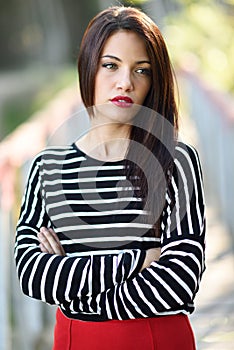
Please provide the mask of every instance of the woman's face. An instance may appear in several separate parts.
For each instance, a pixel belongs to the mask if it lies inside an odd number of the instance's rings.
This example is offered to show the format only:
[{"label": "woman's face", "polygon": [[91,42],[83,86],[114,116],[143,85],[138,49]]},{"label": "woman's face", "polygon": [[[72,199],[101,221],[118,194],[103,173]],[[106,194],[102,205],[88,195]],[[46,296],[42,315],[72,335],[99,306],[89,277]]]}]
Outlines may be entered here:
[{"label": "woman's face", "polygon": [[151,64],[146,49],[144,41],[141,37],[134,32],[124,30],[120,30],[109,37],[102,51],[95,80],[95,90],[94,103],[97,109],[105,117],[115,122],[127,122],[131,120],[137,112],[136,105],[142,105],[149,91],[151,84]]}]

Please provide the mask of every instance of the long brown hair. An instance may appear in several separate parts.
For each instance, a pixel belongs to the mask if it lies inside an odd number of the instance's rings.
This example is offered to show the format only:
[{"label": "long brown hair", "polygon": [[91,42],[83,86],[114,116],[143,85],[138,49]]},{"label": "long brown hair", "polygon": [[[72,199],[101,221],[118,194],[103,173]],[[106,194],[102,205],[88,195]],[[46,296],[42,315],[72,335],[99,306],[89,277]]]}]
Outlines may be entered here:
[{"label": "long brown hair", "polygon": [[[163,183],[166,178],[166,187],[169,188],[170,177],[174,163],[171,146],[175,141],[178,129],[178,115],[174,93],[174,74],[164,39],[158,27],[149,16],[137,8],[120,6],[113,6],[101,12],[91,20],[84,34],[81,44],[78,60],[78,70],[81,96],[85,106],[90,107],[94,105],[95,87],[95,79],[101,54],[107,39],[112,35],[119,30],[126,30],[135,32],[144,40],[151,65],[151,87],[148,94],[145,99],[143,106],[149,110],[154,112],[147,122],[147,127],[144,118],[141,117],[141,112],[136,116],[138,126],[132,126],[130,139],[139,143],[145,147],[156,156],[163,170],[163,176],[155,178],[152,172],[152,177],[144,176],[142,170],[147,168],[149,175],[152,164],[152,161],[139,154],[131,149],[131,142],[126,159],[135,159],[137,166],[133,167],[126,166],[127,174],[129,178],[139,179],[138,184],[140,183],[140,194],[144,199],[151,192],[151,198],[150,202],[151,211],[157,211],[155,206],[159,199],[158,194],[158,189],[160,189],[160,196],[165,198],[165,192]],[[158,122],[159,118],[155,118],[155,113],[163,117],[159,121],[163,120],[172,127],[166,128],[162,122]],[[155,214],[157,224],[155,225],[156,231],[156,235],[160,236],[158,214]],[[161,134],[160,138],[154,136]],[[128,160],[126,160],[126,165],[128,165]]]}]

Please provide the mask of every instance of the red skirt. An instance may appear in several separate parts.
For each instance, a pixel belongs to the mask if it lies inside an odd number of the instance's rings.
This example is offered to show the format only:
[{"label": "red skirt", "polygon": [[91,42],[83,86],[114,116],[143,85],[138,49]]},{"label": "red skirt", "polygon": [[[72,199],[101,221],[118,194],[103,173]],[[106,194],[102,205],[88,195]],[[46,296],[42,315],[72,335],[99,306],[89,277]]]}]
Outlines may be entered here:
[{"label": "red skirt", "polygon": [[155,318],[150,318],[127,320],[121,321],[115,320],[100,322],[91,322],[68,319],[58,308],[56,316],[56,322],[54,334],[54,343],[53,350],[196,350],[193,332],[187,315],[178,315],[166,316]]}]

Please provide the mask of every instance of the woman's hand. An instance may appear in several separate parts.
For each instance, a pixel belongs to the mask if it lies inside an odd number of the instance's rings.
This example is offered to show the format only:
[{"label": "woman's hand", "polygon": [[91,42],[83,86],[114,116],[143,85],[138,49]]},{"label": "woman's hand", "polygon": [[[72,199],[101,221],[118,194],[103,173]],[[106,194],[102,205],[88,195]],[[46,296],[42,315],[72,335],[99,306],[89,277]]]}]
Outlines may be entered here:
[{"label": "woman's hand", "polygon": [[55,232],[50,228],[48,229],[44,227],[43,226],[40,230],[40,231],[38,234],[38,238],[40,242],[40,248],[42,252],[46,253],[55,254],[63,256],[67,255],[66,254]]},{"label": "woman's hand", "polygon": [[143,264],[141,268],[140,272],[144,269],[150,266],[150,264],[154,261],[158,261],[160,257],[161,253],[161,248],[151,248],[146,251],[146,256]]}]

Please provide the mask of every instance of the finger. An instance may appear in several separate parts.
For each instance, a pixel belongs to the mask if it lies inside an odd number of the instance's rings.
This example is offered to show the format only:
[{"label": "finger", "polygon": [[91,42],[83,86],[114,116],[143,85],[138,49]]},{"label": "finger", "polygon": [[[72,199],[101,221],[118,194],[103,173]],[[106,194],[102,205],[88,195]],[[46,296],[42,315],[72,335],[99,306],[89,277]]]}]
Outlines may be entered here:
[{"label": "finger", "polygon": [[50,241],[49,241],[47,236],[43,233],[45,232],[40,231],[38,234],[38,238],[40,242],[43,246],[46,251],[47,252],[51,254],[53,254],[54,253],[53,248],[50,243]]},{"label": "finger", "polygon": [[49,253],[49,252],[46,248],[43,243],[40,243],[39,248],[40,246],[41,251],[44,253]]},{"label": "finger", "polygon": [[58,250],[58,254],[61,254],[65,256],[66,254],[62,245],[57,235],[53,229],[51,228],[48,229],[49,231],[52,235],[57,243],[57,245],[55,244],[58,249],[57,252]]},{"label": "finger", "polygon": [[52,235],[56,241],[57,243],[61,244],[61,243],[57,235],[53,229],[51,228],[48,229],[49,231]]},{"label": "finger", "polygon": [[56,234],[52,229],[48,229],[43,227],[41,230],[42,235],[44,236],[47,241],[48,242],[42,242],[46,244],[46,248],[48,248],[50,253],[55,254],[61,255],[65,255],[65,252]]},{"label": "finger", "polygon": [[57,253],[57,246],[58,246],[57,242],[54,237],[48,229],[44,228],[42,231],[42,236],[43,234],[44,239],[43,243],[46,243],[46,247],[51,247],[49,248],[51,253]]},{"label": "finger", "polygon": [[52,234],[51,235],[58,244],[61,245],[60,241],[57,235],[53,229],[52,228],[48,228],[42,227],[41,230],[41,232],[45,233],[46,236],[49,237],[51,236],[48,234]]}]

